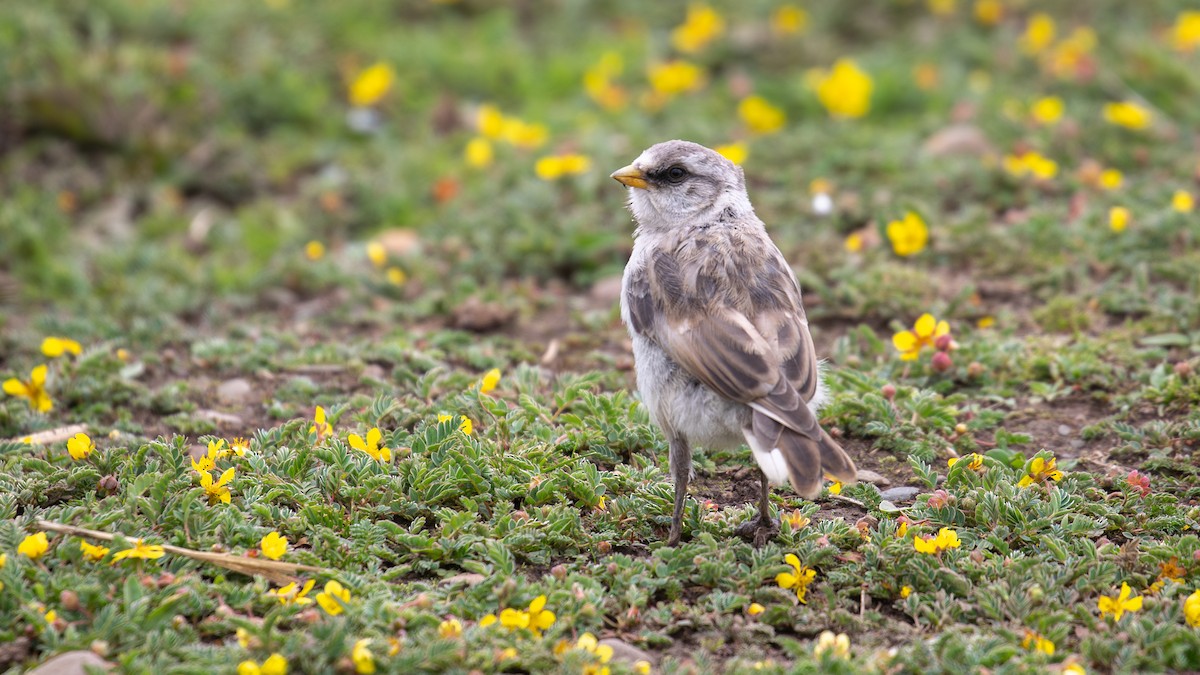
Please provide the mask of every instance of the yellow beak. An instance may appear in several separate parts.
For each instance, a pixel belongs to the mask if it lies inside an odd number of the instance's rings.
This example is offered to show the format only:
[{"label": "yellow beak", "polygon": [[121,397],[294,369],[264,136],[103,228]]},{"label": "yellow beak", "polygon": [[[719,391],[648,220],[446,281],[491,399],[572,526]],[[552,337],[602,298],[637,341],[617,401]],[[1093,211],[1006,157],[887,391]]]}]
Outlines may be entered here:
[{"label": "yellow beak", "polygon": [[628,165],[612,173],[611,177],[621,183],[632,188],[647,189],[648,185],[643,173],[632,165]]}]

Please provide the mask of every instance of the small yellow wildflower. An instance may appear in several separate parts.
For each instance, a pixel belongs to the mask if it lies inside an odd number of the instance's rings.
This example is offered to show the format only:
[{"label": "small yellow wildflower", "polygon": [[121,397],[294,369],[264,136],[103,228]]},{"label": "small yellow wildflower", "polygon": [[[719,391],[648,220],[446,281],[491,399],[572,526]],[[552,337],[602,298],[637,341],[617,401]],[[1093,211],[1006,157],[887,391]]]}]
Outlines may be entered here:
[{"label": "small yellow wildflower", "polygon": [[364,452],[379,462],[390,462],[392,458],[392,450],[387,447],[380,447],[379,443],[382,439],[381,431],[377,427],[373,427],[367,433],[365,443],[363,438],[357,434],[350,434],[347,439],[350,446],[355,449]]},{"label": "small yellow wildflower", "polygon": [[289,543],[287,538],[281,535],[277,531],[272,531],[263,537],[260,542],[260,549],[265,557],[272,560],[280,560],[287,552]]},{"label": "small yellow wildflower", "polygon": [[624,89],[614,84],[612,80],[621,74],[624,68],[623,62],[619,52],[609,51],[604,53],[599,61],[584,73],[584,87],[589,96],[597,103],[607,110],[615,111],[624,108],[627,102],[627,96]]},{"label": "small yellow wildflower", "polygon": [[58,616],[56,610],[51,609],[51,610],[45,612],[43,617],[47,624],[52,625],[57,620]]},{"label": "small yellow wildflower", "polygon": [[[464,416],[459,416],[460,422],[458,429],[469,436],[473,431],[473,425],[471,420]],[[439,414],[437,419],[438,423],[449,421],[453,420],[453,415],[447,414]]]},{"label": "small yellow wildflower", "polygon": [[1123,174],[1117,169],[1110,168],[1102,171],[1098,178],[1098,184],[1102,189],[1110,191],[1118,189],[1123,184]]},{"label": "small yellow wildflower", "polygon": [[842,491],[842,483],[838,481],[833,481],[828,487],[829,493],[835,495],[840,495]]},{"label": "small yellow wildflower", "polygon": [[913,591],[912,587],[908,585],[905,585],[900,588],[899,594],[901,599],[906,599],[910,596]]},{"label": "small yellow wildflower", "polygon": [[51,336],[44,339],[41,345],[41,350],[44,355],[50,358],[56,358],[66,353],[70,353],[77,356],[81,354],[82,348],[79,342],[68,338]]},{"label": "small yellow wildflower", "polygon": [[896,529],[896,538],[903,538],[907,535],[909,526],[907,519],[900,519]]},{"label": "small yellow wildflower", "polygon": [[956,532],[952,529],[943,527],[939,531],[937,535],[928,537],[915,536],[913,541],[915,550],[920,553],[939,555],[946,550],[953,548],[959,548],[961,544]]},{"label": "small yellow wildflower", "polygon": [[351,659],[354,663],[356,672],[360,675],[371,675],[376,672],[376,668],[372,654],[369,649],[371,639],[360,639],[355,642],[351,652]]},{"label": "small yellow wildflower", "polygon": [[288,668],[288,663],[285,657],[278,653],[272,653],[261,665],[249,659],[238,664],[237,671],[237,675],[286,675]]},{"label": "small yellow wildflower", "polygon": [[144,543],[144,540],[139,538],[133,541],[134,547],[120,551],[113,555],[110,564],[114,564],[120,561],[128,558],[145,559],[157,559],[165,556],[165,551],[162,545],[148,545]]},{"label": "small yellow wildflower", "polygon": [[1200,46],[1200,11],[1184,11],[1179,14],[1172,29],[1171,35],[1174,48],[1181,52],[1190,52]]},{"label": "small yellow wildflower", "polygon": [[236,640],[239,646],[247,650],[250,647],[252,639],[258,641],[244,628],[238,627],[235,632]]},{"label": "small yellow wildflower", "polygon": [[109,552],[109,548],[97,545],[93,545],[85,541],[80,540],[80,548],[85,560],[93,562],[98,562],[104,558]]},{"label": "small yellow wildflower", "polygon": [[1041,53],[1053,42],[1056,32],[1055,22],[1048,14],[1038,12],[1032,16],[1020,41],[1022,50],[1027,54],[1034,55]]},{"label": "small yellow wildflower", "polygon": [[1112,614],[1114,621],[1119,621],[1125,612],[1136,612],[1142,608],[1143,596],[1139,595],[1133,597],[1131,589],[1127,583],[1123,582],[1119,593],[1117,597],[1101,596],[1098,601],[1098,608],[1102,618],[1107,614]]},{"label": "small yellow wildflower", "polygon": [[1103,109],[1104,120],[1112,124],[1135,130],[1147,129],[1152,120],[1152,112],[1147,108],[1133,101],[1107,103]]},{"label": "small yellow wildflower", "polygon": [[703,83],[703,72],[700,67],[690,62],[682,60],[673,60],[667,62],[653,65],[649,69],[648,75],[652,89],[660,95],[668,97],[699,89]]},{"label": "small yellow wildflower", "polygon": [[1056,96],[1050,96],[1039,99],[1031,106],[1030,111],[1032,118],[1039,124],[1046,126],[1051,126],[1059,122],[1063,115],[1065,107],[1062,99]]},{"label": "small yellow wildflower", "polygon": [[857,253],[862,251],[865,245],[865,241],[861,233],[855,232],[846,237],[843,244],[846,251],[850,253]]},{"label": "small yellow wildflower", "polygon": [[806,517],[799,509],[795,509],[789,514],[784,515],[783,520],[787,522],[793,531],[801,529],[806,526],[811,522],[810,518]]},{"label": "small yellow wildflower", "polygon": [[[963,465],[974,471],[978,471],[982,469],[983,465],[983,457],[976,453],[972,453],[960,459],[966,460],[966,464]],[[953,467],[959,462],[960,458],[949,458],[947,462],[948,467]]]},{"label": "small yellow wildflower", "polygon": [[799,603],[806,604],[806,594],[808,586],[815,579],[816,571],[802,565],[796,554],[788,553],[785,557],[785,562],[792,567],[792,571],[779,573],[776,577],[776,582],[782,589],[795,589]]},{"label": "small yellow wildflower", "polygon": [[535,174],[543,180],[549,181],[556,180],[564,176],[585,173],[590,169],[591,163],[589,157],[579,154],[564,154],[541,157],[535,164]]},{"label": "small yellow wildflower", "polygon": [[3,391],[8,395],[27,398],[31,408],[42,413],[50,412],[53,408],[53,402],[45,389],[45,385],[48,367],[43,364],[32,369],[29,380],[23,381],[16,378],[11,378],[3,382]]},{"label": "small yellow wildflower", "polygon": [[310,579],[305,583],[303,587],[298,587],[297,582],[292,582],[278,589],[267,590],[267,594],[276,598],[282,605],[296,605],[301,606],[313,603],[313,598],[306,597],[315,585],[315,580]]},{"label": "small yellow wildflower", "polygon": [[370,261],[377,269],[384,267],[387,261],[387,252],[385,247],[380,242],[372,241],[367,244],[366,250],[367,256]]},{"label": "small yellow wildflower", "polygon": [[351,592],[336,580],[332,580],[326,583],[323,592],[317,594],[316,598],[317,604],[330,615],[335,616],[343,613],[345,605],[349,603],[351,599]]},{"label": "small yellow wildflower", "polygon": [[1004,11],[1002,2],[999,0],[976,0],[974,7],[974,16],[977,22],[986,26],[995,26],[1002,20]]},{"label": "small yellow wildflower", "polygon": [[1078,73],[1080,68],[1097,43],[1097,37],[1094,31],[1088,27],[1079,27],[1053,49],[1046,60],[1046,65],[1050,71],[1062,77],[1066,77]]},{"label": "small yellow wildflower", "polygon": [[17,552],[33,560],[37,560],[45,554],[49,549],[49,544],[47,536],[45,532],[38,532],[34,534],[25,536],[17,548]]},{"label": "small yellow wildflower", "polygon": [[231,492],[227,485],[235,476],[235,468],[231,467],[222,473],[219,479],[214,480],[211,472],[207,471],[201,472],[199,475],[201,486],[208,497],[210,505],[214,505],[219,502],[227,504],[231,503]]},{"label": "small yellow wildflower", "polygon": [[483,136],[490,139],[497,140],[501,138],[504,126],[505,117],[496,106],[489,104],[483,104],[478,109],[475,120],[476,128]]},{"label": "small yellow wildflower", "polygon": [[1048,480],[1059,481],[1064,477],[1063,472],[1055,468],[1056,460],[1053,456],[1048,459],[1040,457],[1035,457],[1030,463],[1027,473],[1018,483],[1018,487],[1027,487],[1035,483],[1042,483]]},{"label": "small yellow wildflower", "polygon": [[389,283],[396,286],[402,285],[407,281],[407,276],[403,270],[395,266],[387,268],[386,273],[386,277]]},{"label": "small yellow wildflower", "polygon": [[814,81],[818,99],[833,117],[858,118],[865,116],[869,112],[873,83],[869,74],[859,68],[852,59],[840,59],[835,63],[830,72],[818,75]]},{"label": "small yellow wildflower", "polygon": [[493,368],[486,373],[481,379],[478,384],[479,391],[484,394],[489,393],[495,389],[501,378],[501,371],[497,368]]},{"label": "small yellow wildflower", "polygon": [[720,14],[710,7],[702,4],[693,4],[688,8],[687,17],[684,23],[674,29],[671,37],[672,45],[681,52],[690,54],[700,51],[724,31],[724,21]]},{"label": "small yellow wildflower", "polygon": [[511,608],[505,608],[498,616],[494,614],[489,614],[480,619],[479,627],[488,627],[497,623],[506,628],[513,629],[519,629],[528,628],[530,619],[528,612]]},{"label": "small yellow wildflower", "polygon": [[901,360],[909,361],[916,360],[919,356],[921,349],[926,346],[934,346],[937,339],[950,333],[950,326],[946,320],[937,321],[931,313],[926,313],[917,319],[911,331],[906,330],[895,333],[893,337],[893,344],[900,353]]},{"label": "small yellow wildflower", "polygon": [[527,123],[515,118],[505,118],[501,132],[503,139],[515,147],[526,149],[534,149],[543,145],[549,137],[549,131],[544,125],[537,123]]},{"label": "small yellow wildflower", "polygon": [[1110,207],[1109,214],[1109,223],[1110,229],[1114,232],[1120,232],[1125,230],[1130,220],[1131,215],[1128,208],[1119,206]]},{"label": "small yellow wildflower", "polygon": [[1196,590],[1184,600],[1184,611],[1185,619],[1188,625],[1194,627],[1200,627],[1200,590]]},{"label": "small yellow wildflower", "polygon": [[814,656],[818,658],[824,654],[829,653],[835,658],[843,659],[850,657],[850,643],[847,635],[840,633],[835,635],[832,631],[825,630],[819,635],[816,646],[814,648]]},{"label": "small yellow wildflower", "polygon": [[645,660],[638,660],[632,666],[635,673],[639,675],[650,675],[652,671],[651,664]]},{"label": "small yellow wildflower", "polygon": [[1064,663],[1061,671],[1061,675],[1087,675],[1087,672],[1083,666],[1069,658],[1068,661]]},{"label": "small yellow wildflower", "polygon": [[452,618],[442,621],[439,626],[439,635],[443,638],[448,639],[461,637],[463,631],[463,627],[461,622],[456,618]]},{"label": "small yellow wildflower", "polygon": [[1178,190],[1173,193],[1171,205],[1174,211],[1181,213],[1190,213],[1195,207],[1194,199],[1191,194],[1183,190]]},{"label": "small yellow wildflower", "polygon": [[600,668],[593,665],[584,666],[583,675],[609,675],[610,671],[606,665],[612,659],[614,652],[613,648],[608,645],[601,644],[591,632],[584,632],[577,640],[575,648],[591,654],[599,662]]},{"label": "small yellow wildflower", "polygon": [[728,159],[735,164],[742,165],[748,157],[748,150],[747,145],[743,142],[734,142],[729,144],[719,145],[714,148],[717,152]]},{"label": "small yellow wildflower", "polygon": [[1022,647],[1028,650],[1033,651],[1040,652],[1048,656],[1053,656],[1055,652],[1055,646],[1054,642],[1034,631],[1026,630],[1022,643]]},{"label": "small yellow wildflower", "polygon": [[532,630],[534,634],[540,636],[542,631],[550,628],[554,623],[556,619],[556,615],[551,611],[544,609],[547,599],[545,595],[538,595],[530,604],[527,612],[528,620],[528,627]]},{"label": "small yellow wildflower", "polygon": [[350,103],[358,107],[364,107],[373,105],[383,98],[391,88],[395,79],[395,72],[390,65],[382,62],[377,62],[357,75],[350,85],[349,90]]},{"label": "small yellow wildflower", "polygon": [[1052,179],[1057,174],[1058,166],[1055,161],[1031,151],[1018,156],[1014,155],[1006,155],[1002,162],[1004,169],[1010,174],[1018,177],[1030,175],[1042,180]]},{"label": "small yellow wildflower", "polygon": [[71,437],[67,442],[67,449],[73,460],[81,460],[87,458],[95,449],[95,445],[91,438],[86,434],[81,432]]},{"label": "small yellow wildflower", "polygon": [[747,614],[751,616],[757,616],[763,613],[766,609],[761,604],[754,602],[749,605],[746,610]]},{"label": "small yellow wildflower", "polygon": [[316,406],[314,416],[314,425],[310,427],[309,432],[316,434],[318,444],[333,434],[332,426],[326,422],[326,412],[322,406]]},{"label": "small yellow wildflower", "polygon": [[467,144],[464,150],[464,159],[469,166],[476,168],[484,168],[492,164],[494,157],[493,148],[491,143],[486,137],[473,137]]},{"label": "small yellow wildflower", "polygon": [[940,16],[949,16],[954,14],[956,9],[957,0],[927,0],[927,5],[931,13]]},{"label": "small yellow wildflower", "polygon": [[743,99],[738,106],[738,114],[740,118],[754,134],[768,134],[776,132],[784,126],[786,119],[784,111],[773,105],[761,96],[754,95]]},{"label": "small yellow wildflower", "polygon": [[777,8],[770,17],[770,25],[773,32],[778,35],[791,35],[800,33],[806,28],[809,18],[806,11],[794,5],[784,5]]},{"label": "small yellow wildflower", "polygon": [[929,233],[928,227],[922,218],[914,212],[910,211],[905,214],[903,219],[889,222],[886,229],[886,233],[896,254],[903,257],[915,255],[926,247]]}]

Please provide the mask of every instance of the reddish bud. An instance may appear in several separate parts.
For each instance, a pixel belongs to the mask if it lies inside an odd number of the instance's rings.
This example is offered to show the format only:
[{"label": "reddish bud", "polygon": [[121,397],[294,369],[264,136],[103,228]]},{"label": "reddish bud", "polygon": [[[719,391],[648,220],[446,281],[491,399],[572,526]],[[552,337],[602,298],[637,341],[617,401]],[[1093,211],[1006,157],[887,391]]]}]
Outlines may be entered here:
[{"label": "reddish bud", "polygon": [[934,343],[935,349],[942,351],[947,351],[952,347],[953,341],[952,336],[947,333],[936,338]]},{"label": "reddish bud", "polygon": [[1190,363],[1186,361],[1182,361],[1175,364],[1174,369],[1177,376],[1183,379],[1185,379],[1192,374],[1192,367]]},{"label": "reddish bud", "polygon": [[62,608],[65,610],[74,612],[79,610],[80,606],[79,598],[76,592],[71,590],[63,590],[60,594],[59,602]]},{"label": "reddish bud", "polygon": [[943,373],[953,368],[953,363],[949,354],[943,351],[939,351],[934,354],[931,361],[931,366],[935,372]]},{"label": "reddish bud", "polygon": [[599,553],[605,555],[611,552],[612,548],[612,544],[607,541],[601,541],[597,543],[596,548]]},{"label": "reddish bud", "polygon": [[894,400],[896,394],[896,390],[895,386],[889,383],[882,386],[880,392],[883,397],[889,401]]},{"label": "reddish bud", "polygon": [[551,568],[550,573],[557,581],[563,581],[567,577],[568,571],[564,565],[558,564]]},{"label": "reddish bud", "polygon": [[977,378],[983,375],[985,371],[985,367],[980,363],[976,361],[972,361],[967,368],[967,375],[972,378]]}]

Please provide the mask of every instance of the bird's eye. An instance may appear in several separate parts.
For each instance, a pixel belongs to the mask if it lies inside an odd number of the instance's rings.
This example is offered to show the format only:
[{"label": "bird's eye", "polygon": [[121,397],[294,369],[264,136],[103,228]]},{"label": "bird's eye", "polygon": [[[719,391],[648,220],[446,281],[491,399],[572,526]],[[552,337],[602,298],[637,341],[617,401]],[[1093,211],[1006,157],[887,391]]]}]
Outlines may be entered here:
[{"label": "bird's eye", "polygon": [[666,177],[672,182],[681,182],[687,175],[687,171],[683,168],[679,166],[671,166],[666,172]]}]

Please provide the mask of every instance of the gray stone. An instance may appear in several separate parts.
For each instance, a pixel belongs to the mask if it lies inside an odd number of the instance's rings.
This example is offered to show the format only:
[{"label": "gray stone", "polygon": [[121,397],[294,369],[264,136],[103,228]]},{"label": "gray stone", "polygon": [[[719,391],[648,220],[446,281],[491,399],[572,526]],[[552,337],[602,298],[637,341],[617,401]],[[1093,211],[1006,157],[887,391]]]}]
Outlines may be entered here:
[{"label": "gray stone", "polygon": [[29,675],[87,675],[87,668],[98,668],[104,670],[110,670],[112,665],[91,651],[79,650],[59,654],[29,672]]},{"label": "gray stone", "polygon": [[221,383],[217,388],[216,393],[217,398],[223,403],[230,404],[239,404],[248,402],[253,393],[252,385],[246,379],[240,378],[234,378]]},{"label": "gray stone", "polygon": [[908,486],[898,486],[882,491],[880,495],[882,499],[894,502],[911,500],[917,496],[921,492],[920,488]]},{"label": "gray stone", "polygon": [[655,658],[646,652],[623,641],[615,638],[606,638],[600,641],[600,644],[610,646],[613,651],[613,660],[623,662],[631,665],[639,661],[646,661],[653,666],[656,662]]},{"label": "gray stone", "polygon": [[867,483],[879,486],[886,486],[891,484],[891,480],[884,476],[876,472],[865,469],[859,469],[857,472],[857,481]]}]

